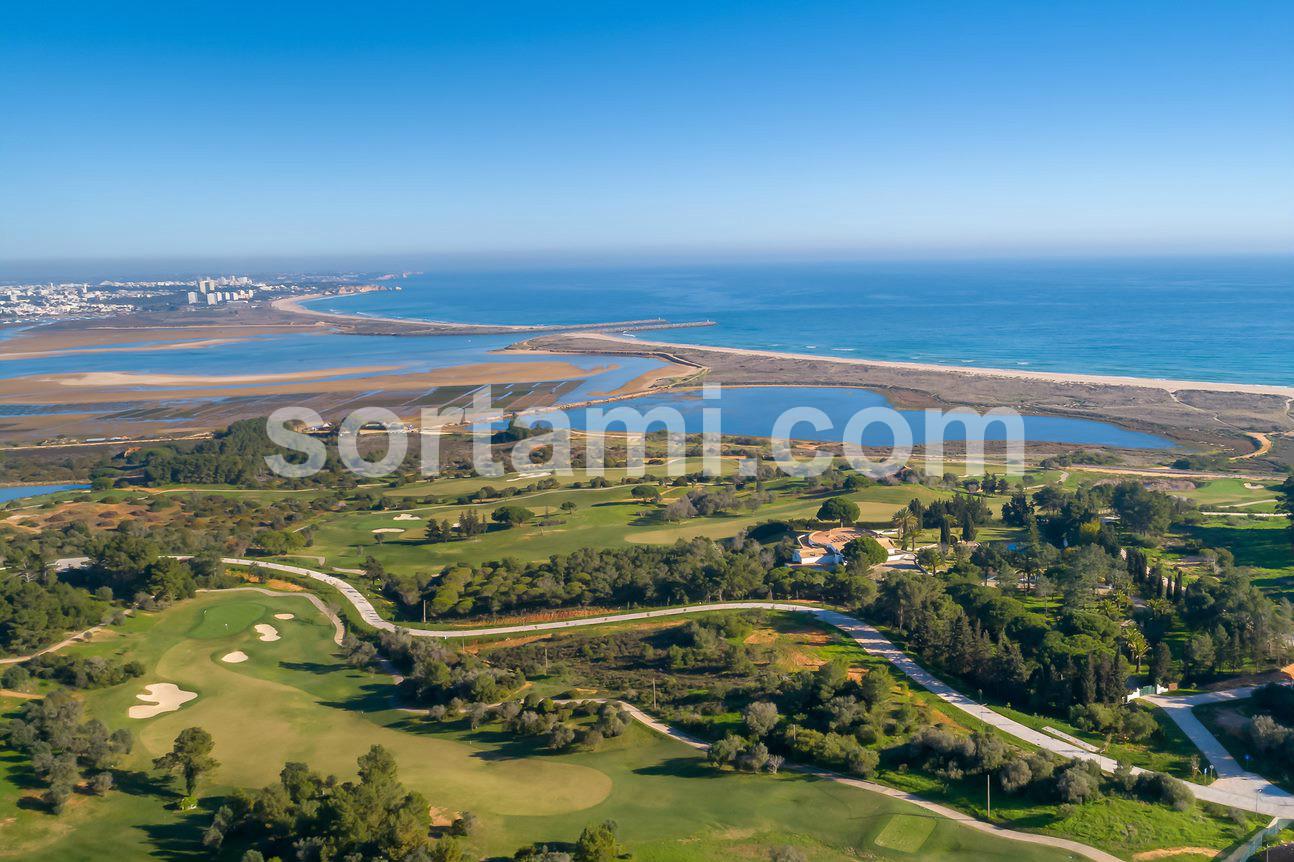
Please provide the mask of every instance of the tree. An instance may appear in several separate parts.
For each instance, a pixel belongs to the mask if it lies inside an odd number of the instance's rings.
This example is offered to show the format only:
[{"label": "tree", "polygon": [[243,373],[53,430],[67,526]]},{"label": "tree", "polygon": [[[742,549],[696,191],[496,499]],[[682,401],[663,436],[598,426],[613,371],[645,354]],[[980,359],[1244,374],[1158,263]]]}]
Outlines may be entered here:
[{"label": "tree", "polygon": [[199,727],[192,727],[181,731],[174,741],[172,751],[154,760],[154,767],[169,772],[178,772],[182,775],[187,795],[192,796],[201,775],[216,768],[219,764],[211,755],[214,745],[214,740],[208,732]]},{"label": "tree", "polygon": [[1184,658],[1188,670],[1192,677],[1199,677],[1213,669],[1217,661],[1217,653],[1213,639],[1206,633],[1200,633],[1191,637],[1187,643]]},{"label": "tree", "polygon": [[1294,547],[1294,476],[1289,476],[1276,491],[1279,495],[1278,509],[1286,514],[1290,521],[1288,532],[1290,544]]},{"label": "tree", "polygon": [[654,485],[639,484],[634,486],[630,495],[636,499],[654,502],[658,502],[662,493],[660,488]]},{"label": "tree", "polygon": [[730,764],[745,749],[745,741],[739,737],[729,733],[727,736],[711,745],[708,752],[708,759],[711,764],[720,767]]},{"label": "tree", "polygon": [[745,710],[743,716],[747,728],[754,737],[764,737],[776,727],[780,717],[779,712],[775,704],[765,701],[758,701],[750,704]]},{"label": "tree", "polygon": [[1100,767],[1093,768],[1095,761],[1083,762],[1075,761],[1072,765],[1065,769],[1057,779],[1057,790],[1065,803],[1080,804],[1100,797]]},{"label": "tree", "polygon": [[1002,507],[1002,521],[1009,526],[1025,527],[1034,515],[1034,505],[1023,491],[1013,494],[1010,500]]},{"label": "tree", "polygon": [[869,536],[864,536],[857,539],[852,540],[845,545],[842,552],[846,560],[851,562],[860,561],[867,569],[885,562],[888,557],[888,552],[877,540]]},{"label": "tree", "polygon": [[845,497],[833,497],[824,501],[817,513],[817,519],[824,521],[838,521],[842,526],[857,521],[860,515],[860,510],[857,504]]},{"label": "tree", "polygon": [[918,564],[932,573],[938,573],[939,567],[943,565],[945,561],[945,554],[941,547],[937,546],[929,546],[920,549],[917,553],[916,558]]},{"label": "tree", "polygon": [[1120,640],[1125,650],[1135,663],[1136,671],[1140,673],[1141,662],[1149,649],[1149,645],[1142,631],[1134,625],[1129,625],[1124,628],[1120,635]]},{"label": "tree", "polygon": [[893,516],[891,522],[898,532],[901,547],[906,549],[915,546],[916,538],[919,533],[921,523],[917,515],[909,507],[898,510]]},{"label": "tree", "polygon": [[491,519],[497,523],[509,528],[522,525],[534,517],[534,513],[530,510],[520,506],[512,505],[506,505],[496,508],[491,515]]},{"label": "tree", "polygon": [[1168,528],[1174,509],[1173,499],[1164,493],[1148,491],[1140,482],[1121,482],[1115,489],[1111,501],[1112,508],[1119,514],[1121,522],[1130,530],[1141,533],[1161,534]]},{"label": "tree", "polygon": [[587,827],[582,831],[577,841],[573,857],[576,862],[610,862],[626,854],[626,848],[621,845],[617,836],[618,825],[613,821],[607,820],[600,824]]},{"label": "tree", "polygon": [[1172,681],[1174,664],[1171,650],[1165,641],[1161,641],[1154,646],[1150,667],[1150,676],[1153,683],[1160,686],[1165,686]]}]

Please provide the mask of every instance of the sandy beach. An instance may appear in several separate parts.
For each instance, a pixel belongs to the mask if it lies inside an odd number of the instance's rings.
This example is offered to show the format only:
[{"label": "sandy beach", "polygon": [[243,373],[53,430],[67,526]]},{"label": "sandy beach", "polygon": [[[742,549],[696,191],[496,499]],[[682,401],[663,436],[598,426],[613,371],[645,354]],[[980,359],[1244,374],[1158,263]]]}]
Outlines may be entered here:
[{"label": "sandy beach", "polygon": [[531,327],[487,324],[466,324],[442,321],[407,319],[320,311],[306,307],[308,302],[335,296],[335,294],[316,293],[275,299],[270,304],[273,309],[286,313],[336,322],[357,323],[357,322],[394,324],[431,330],[451,329],[457,331],[476,331],[496,333],[505,332],[528,332],[537,330]]},{"label": "sandy beach", "polygon": [[253,375],[214,377],[106,372],[39,375],[0,379],[0,403],[87,404],[127,401],[227,398],[240,395],[285,395],[298,394],[402,392],[425,390],[438,386],[474,386],[487,384],[530,383],[580,379],[610,370],[614,363],[588,370],[557,359],[551,361],[478,363],[410,373],[379,373],[399,366],[338,368],[274,375]]},{"label": "sandy beach", "polygon": [[864,359],[860,358],[699,345],[690,345],[630,338],[602,333],[581,333],[580,338],[609,342],[629,348],[639,348],[648,351],[695,351],[761,358],[807,360],[845,365],[952,374],[978,377],[1120,387],[1138,387],[1173,392],[1184,390],[1265,395],[1294,399],[1294,386],[1179,380],[1125,376],[1102,375],[968,366],[953,366],[923,363]]}]

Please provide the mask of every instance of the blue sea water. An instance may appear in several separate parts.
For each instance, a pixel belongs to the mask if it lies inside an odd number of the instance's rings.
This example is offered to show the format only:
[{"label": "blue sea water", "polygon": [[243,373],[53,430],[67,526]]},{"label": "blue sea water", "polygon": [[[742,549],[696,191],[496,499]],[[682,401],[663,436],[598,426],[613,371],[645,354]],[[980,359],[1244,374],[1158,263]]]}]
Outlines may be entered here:
[{"label": "blue sea water", "polygon": [[844,263],[433,272],[391,283],[403,289],[328,299],[315,307],[347,313],[482,323],[567,324],[659,317],[675,320],[714,320],[715,327],[639,333],[644,339],[898,361],[1231,382],[1294,384],[1294,257],[1030,262]]},{"label": "blue sea water", "polygon": [[[321,300],[316,307],[347,313],[466,322],[559,325],[659,317],[676,321],[713,320],[715,326],[634,333],[645,339],[837,356],[972,366],[1294,385],[1294,258],[1181,259],[1169,260],[804,264],[438,271],[390,283],[402,289]],[[334,368],[341,377],[373,365],[413,372],[467,363],[533,363],[533,356],[497,352],[519,336],[380,337],[315,334],[278,336],[174,350],[41,357],[0,362],[0,376],[107,371],[217,375],[276,374]],[[725,400],[725,433],[761,435],[787,398],[808,399],[835,419],[850,415],[870,392],[836,389],[733,390]],[[1031,440],[1097,445],[1164,446],[1169,442],[1100,422],[1031,416],[1026,423]],[[568,404],[603,396],[660,364],[647,358],[560,357],[590,375],[561,400]],[[12,413],[58,412],[46,404],[6,407]],[[692,407],[685,394],[661,398],[689,413]],[[919,414],[909,417],[920,440]]]}]

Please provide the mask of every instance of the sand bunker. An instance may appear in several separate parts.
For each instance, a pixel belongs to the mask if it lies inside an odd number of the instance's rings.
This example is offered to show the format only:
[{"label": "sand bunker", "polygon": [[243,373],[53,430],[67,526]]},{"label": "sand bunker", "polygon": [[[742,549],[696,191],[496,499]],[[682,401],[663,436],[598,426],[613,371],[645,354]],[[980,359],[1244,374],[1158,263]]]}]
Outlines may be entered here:
[{"label": "sand bunker", "polygon": [[259,640],[263,642],[273,642],[279,640],[280,636],[278,632],[272,625],[263,624],[256,624],[254,628],[259,637]]},{"label": "sand bunker", "polygon": [[128,709],[128,716],[133,719],[147,719],[161,714],[178,710],[181,705],[196,698],[196,693],[183,690],[171,683],[158,683],[145,686],[145,694],[137,695],[138,699],[149,705],[134,705]]},{"label": "sand bunker", "polygon": [[228,663],[241,663],[248,660],[248,656],[243,651],[235,651],[229,653],[222,657],[221,661]]},{"label": "sand bunker", "polygon": [[1244,485],[1245,488],[1251,490],[1256,490],[1265,489],[1265,486],[1259,483],[1245,482]]},{"label": "sand bunker", "polygon": [[275,613],[274,618],[280,620],[290,620],[294,619],[294,614],[290,613]]},{"label": "sand bunker", "polygon": [[393,520],[397,521],[416,521],[421,520],[420,516],[412,515],[413,514],[404,513],[396,516]]},{"label": "sand bunker", "polygon": [[400,528],[380,528],[370,531],[375,534],[397,534],[405,532],[405,530]]}]

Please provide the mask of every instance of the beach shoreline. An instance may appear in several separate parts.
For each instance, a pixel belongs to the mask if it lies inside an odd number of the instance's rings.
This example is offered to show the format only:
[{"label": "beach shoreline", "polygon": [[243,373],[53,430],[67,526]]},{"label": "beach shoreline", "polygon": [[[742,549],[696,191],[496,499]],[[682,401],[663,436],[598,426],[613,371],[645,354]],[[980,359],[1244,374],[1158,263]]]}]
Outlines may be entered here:
[{"label": "beach shoreline", "polygon": [[[580,333],[579,338],[597,340],[624,347],[640,348],[640,353],[658,358],[670,352],[702,352],[754,358],[799,360],[852,366],[971,376],[984,378],[1098,386],[1147,388],[1170,392],[1185,390],[1272,396],[1294,399],[1294,386],[1208,381],[1192,381],[1147,377],[968,366],[837,356],[647,340],[600,333]],[[560,347],[546,343],[539,349],[528,347],[524,342],[507,348],[520,352],[563,352]],[[596,354],[597,350],[580,349],[569,352],[583,355]],[[682,357],[676,357],[675,361],[687,363]]]},{"label": "beach shoreline", "polygon": [[[271,308],[278,312],[309,317],[341,324],[391,325],[412,328],[413,332],[407,334],[446,335],[473,334],[543,334],[567,332],[630,331],[701,327],[714,325],[713,320],[672,322],[663,318],[640,319],[574,324],[484,324],[412,318],[385,317],[351,313],[324,311],[308,308],[306,303],[342,296],[351,296],[373,291],[355,291],[350,293],[320,293],[278,298],[270,302]],[[379,291],[386,288],[372,288]]]}]

